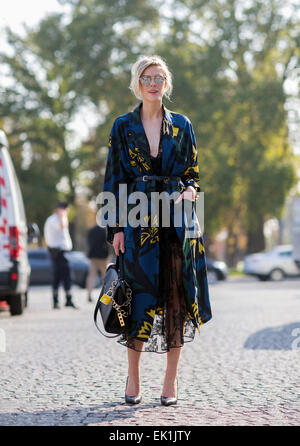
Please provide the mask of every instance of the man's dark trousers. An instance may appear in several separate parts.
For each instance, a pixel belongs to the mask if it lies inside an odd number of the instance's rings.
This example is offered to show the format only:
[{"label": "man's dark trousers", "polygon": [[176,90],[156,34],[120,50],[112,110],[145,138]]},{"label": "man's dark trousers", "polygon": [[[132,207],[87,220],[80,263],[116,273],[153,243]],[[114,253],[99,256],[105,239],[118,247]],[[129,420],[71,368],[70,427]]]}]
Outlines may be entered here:
[{"label": "man's dark trousers", "polygon": [[58,305],[58,292],[59,284],[62,283],[66,294],[66,299],[67,303],[71,301],[70,288],[71,290],[71,270],[69,262],[65,255],[65,251],[55,248],[48,248],[49,250],[53,268],[53,280],[52,284],[53,292],[53,297],[54,305]]}]

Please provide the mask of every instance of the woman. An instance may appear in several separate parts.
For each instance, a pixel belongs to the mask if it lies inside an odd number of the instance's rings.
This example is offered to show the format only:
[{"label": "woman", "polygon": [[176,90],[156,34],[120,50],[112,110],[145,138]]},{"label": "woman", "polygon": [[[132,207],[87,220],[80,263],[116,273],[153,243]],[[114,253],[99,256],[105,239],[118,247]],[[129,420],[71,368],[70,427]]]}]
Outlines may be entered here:
[{"label": "woman", "polygon": [[[128,375],[125,394],[126,402],[134,404],[141,402],[140,383],[140,360],[142,351],[167,352],[167,365],[161,399],[163,405],[177,404],[177,374],[179,357],[184,342],[193,340],[196,328],[211,319],[211,313],[207,283],[205,254],[199,226],[193,238],[188,237],[184,222],[180,225],[174,224],[174,217],[179,204],[184,200],[195,201],[199,181],[196,142],[191,123],[187,117],[170,111],[162,103],[163,96],[169,97],[172,90],[172,78],[166,63],[158,56],[141,56],[132,67],[131,91],[142,101],[134,111],[120,116],[114,122],[110,136],[109,148],[103,190],[112,192],[116,199],[116,227],[108,226],[108,240],[112,245],[118,257],[120,249],[124,256],[124,264],[125,276],[133,291],[131,319],[127,333],[117,340],[128,348]],[[120,195],[119,185],[127,186],[127,197],[134,192],[142,192],[147,195],[149,207],[152,192],[177,193],[177,198],[170,201],[170,227],[162,226],[162,208],[154,208],[154,218],[150,220],[151,209],[140,225],[121,225],[121,208],[125,200]],[[128,218],[133,205],[129,203],[127,213]]]}]

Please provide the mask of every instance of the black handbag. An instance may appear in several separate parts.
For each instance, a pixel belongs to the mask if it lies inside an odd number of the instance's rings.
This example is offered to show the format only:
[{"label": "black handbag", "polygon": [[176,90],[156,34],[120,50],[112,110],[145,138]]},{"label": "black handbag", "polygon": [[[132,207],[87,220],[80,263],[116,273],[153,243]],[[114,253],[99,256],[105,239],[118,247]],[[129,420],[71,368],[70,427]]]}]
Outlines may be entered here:
[{"label": "black handbag", "polygon": [[[121,251],[116,259],[116,263],[110,263],[107,267],[102,288],[95,307],[94,314],[94,321],[97,329],[104,336],[113,338],[125,333],[128,326],[128,322],[131,311],[132,290],[129,285],[125,280],[124,273],[124,255]],[[97,320],[98,312],[100,313],[104,331],[102,331],[98,324]],[[109,336],[105,333],[115,334],[115,336]]]}]

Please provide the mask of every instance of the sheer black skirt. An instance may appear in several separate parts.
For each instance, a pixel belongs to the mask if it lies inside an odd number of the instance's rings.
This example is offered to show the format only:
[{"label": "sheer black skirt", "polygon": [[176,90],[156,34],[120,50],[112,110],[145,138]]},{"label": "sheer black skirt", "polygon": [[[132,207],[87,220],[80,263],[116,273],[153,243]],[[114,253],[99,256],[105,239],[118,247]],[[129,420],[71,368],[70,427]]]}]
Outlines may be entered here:
[{"label": "sheer black skirt", "polygon": [[159,287],[160,293],[157,305],[156,313],[151,333],[147,343],[127,336],[123,336],[117,340],[119,343],[129,348],[139,351],[163,353],[170,351],[171,348],[182,347],[185,342],[193,341],[195,334],[195,327],[188,315],[184,295],[184,291],[182,279],[182,265],[183,259],[182,248],[177,235],[176,230],[173,226],[171,227],[159,227],[160,253]]}]

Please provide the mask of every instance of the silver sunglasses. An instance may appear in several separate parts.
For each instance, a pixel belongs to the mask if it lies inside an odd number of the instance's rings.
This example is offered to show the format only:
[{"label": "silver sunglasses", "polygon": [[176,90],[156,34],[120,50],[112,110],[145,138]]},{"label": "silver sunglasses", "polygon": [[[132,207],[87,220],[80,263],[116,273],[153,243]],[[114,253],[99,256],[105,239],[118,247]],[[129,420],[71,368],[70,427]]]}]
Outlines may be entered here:
[{"label": "silver sunglasses", "polygon": [[[147,75],[145,75],[140,77],[140,82],[141,80],[142,85],[147,86],[148,86],[152,83],[151,82],[152,77]],[[166,79],[165,77],[160,75],[156,75],[155,77],[154,75],[154,81],[155,85],[162,85],[165,79]]]}]

